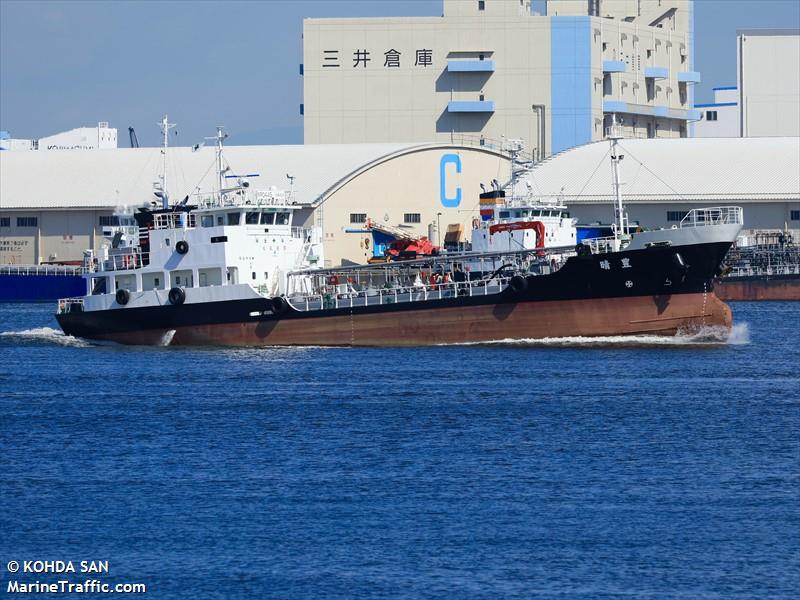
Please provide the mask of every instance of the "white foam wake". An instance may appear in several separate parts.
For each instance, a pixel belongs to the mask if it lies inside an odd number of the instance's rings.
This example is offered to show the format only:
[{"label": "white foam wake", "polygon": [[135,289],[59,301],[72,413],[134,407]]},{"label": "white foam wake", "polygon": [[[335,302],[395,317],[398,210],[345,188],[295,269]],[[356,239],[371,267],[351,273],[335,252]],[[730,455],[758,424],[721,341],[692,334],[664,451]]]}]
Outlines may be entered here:
[{"label": "white foam wake", "polygon": [[65,335],[62,331],[47,327],[42,327],[24,330],[0,332],[0,336],[13,339],[15,338],[23,342],[41,342],[64,346],[81,347],[87,347],[91,345],[88,341],[74,337]]},{"label": "white foam wake", "polygon": [[749,327],[747,323],[737,323],[729,330],[723,327],[705,327],[690,333],[679,333],[674,336],[640,335],[600,336],[595,337],[577,336],[539,338],[504,339],[484,342],[474,342],[458,345],[493,345],[539,347],[677,347],[743,345],[750,343]]}]

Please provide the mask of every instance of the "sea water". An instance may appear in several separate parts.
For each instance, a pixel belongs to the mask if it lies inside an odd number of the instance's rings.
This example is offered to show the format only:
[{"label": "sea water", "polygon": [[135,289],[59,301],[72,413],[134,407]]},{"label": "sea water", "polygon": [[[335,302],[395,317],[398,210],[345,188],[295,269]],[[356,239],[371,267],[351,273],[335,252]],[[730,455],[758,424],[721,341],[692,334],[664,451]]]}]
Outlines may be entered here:
[{"label": "sea water", "polygon": [[[68,581],[145,582],[149,598],[595,597],[796,598],[800,585],[800,303],[733,303],[736,324],[730,337],[713,331],[675,339],[640,337],[509,341],[480,345],[398,349],[129,347],[76,340],[59,333],[50,305],[0,305],[0,583]],[[8,572],[11,560],[109,561],[109,573],[97,575]]]}]

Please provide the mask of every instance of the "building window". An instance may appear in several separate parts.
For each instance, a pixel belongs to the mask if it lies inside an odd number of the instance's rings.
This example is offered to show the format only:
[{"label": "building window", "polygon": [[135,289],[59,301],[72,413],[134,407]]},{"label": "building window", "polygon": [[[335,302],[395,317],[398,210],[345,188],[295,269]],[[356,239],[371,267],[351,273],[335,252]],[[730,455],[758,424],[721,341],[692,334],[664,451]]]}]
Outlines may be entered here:
[{"label": "building window", "polygon": [[10,227],[10,221],[11,221],[10,217],[0,217],[0,227]]},{"label": "building window", "polygon": [[485,0],[478,0],[478,10],[480,11],[484,11],[485,9]]},{"label": "building window", "polygon": [[790,211],[790,220],[795,221],[800,221],[800,210],[794,210]]},{"label": "building window", "polygon": [[686,211],[667,211],[667,222],[679,222],[683,220],[683,218],[689,213]]},{"label": "building window", "polygon": [[353,224],[365,223],[368,216],[364,213],[350,213],[350,223]]},{"label": "building window", "polygon": [[100,215],[99,218],[99,226],[119,226],[120,222],[119,221],[119,217],[114,215],[109,216],[107,215]]},{"label": "building window", "polygon": [[404,223],[408,224],[421,223],[421,217],[420,213],[404,213]]},{"label": "building window", "polygon": [[38,217],[17,217],[17,227],[37,227],[38,223]]},{"label": "building window", "polygon": [[717,111],[706,111],[706,120],[709,121],[717,121]]}]

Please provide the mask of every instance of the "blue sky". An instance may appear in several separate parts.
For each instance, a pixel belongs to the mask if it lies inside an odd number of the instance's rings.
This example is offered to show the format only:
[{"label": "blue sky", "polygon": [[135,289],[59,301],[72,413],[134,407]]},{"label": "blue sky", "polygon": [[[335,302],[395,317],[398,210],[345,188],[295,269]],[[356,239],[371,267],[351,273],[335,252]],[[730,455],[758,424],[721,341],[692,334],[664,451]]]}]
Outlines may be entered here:
[{"label": "blue sky", "polygon": [[[34,138],[106,119],[119,129],[121,147],[127,145],[127,126],[133,125],[143,146],[158,143],[157,122],[165,111],[178,126],[177,144],[187,145],[213,134],[215,125],[225,125],[233,143],[302,143],[302,121],[298,107],[302,100],[302,80],[298,71],[302,56],[302,18],[307,17],[366,16],[441,16],[441,0],[203,1],[152,2],[146,1],[34,1],[0,0],[0,129],[10,130],[15,137]],[[735,33],[737,28],[800,27],[800,0],[695,0],[696,64],[704,79],[697,89],[696,102],[710,102],[712,86],[736,85]]]}]

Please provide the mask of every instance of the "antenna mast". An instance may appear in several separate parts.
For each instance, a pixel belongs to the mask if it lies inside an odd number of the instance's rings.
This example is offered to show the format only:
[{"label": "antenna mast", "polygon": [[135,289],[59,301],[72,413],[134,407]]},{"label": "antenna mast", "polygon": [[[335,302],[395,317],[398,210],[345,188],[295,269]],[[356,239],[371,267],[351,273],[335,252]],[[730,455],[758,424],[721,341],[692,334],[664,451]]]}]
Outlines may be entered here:
[{"label": "antenna mast", "polygon": [[169,129],[175,127],[175,124],[170,124],[168,121],[168,117],[166,114],[160,123],[163,139],[163,146],[161,151],[162,159],[162,171],[159,177],[161,190],[162,208],[166,209],[169,208],[169,199],[167,189],[167,159],[168,137]]},{"label": "antenna mast", "polygon": [[619,166],[623,156],[618,153],[618,140],[622,138],[622,128],[618,124],[616,120],[616,114],[612,114],[612,124],[608,131],[608,137],[611,147],[612,177],[612,182],[615,198],[615,238],[618,242],[621,236],[628,234],[627,220],[624,212],[624,208],[621,190],[621,186]]},{"label": "antenna mast", "polygon": [[217,133],[216,137],[217,145],[217,149],[216,153],[219,193],[221,194],[224,187],[224,173],[222,164],[223,154],[223,149],[224,139],[228,136],[223,132],[224,126],[216,126]]}]

